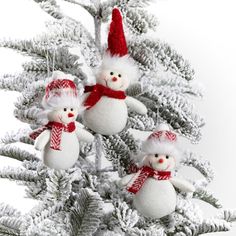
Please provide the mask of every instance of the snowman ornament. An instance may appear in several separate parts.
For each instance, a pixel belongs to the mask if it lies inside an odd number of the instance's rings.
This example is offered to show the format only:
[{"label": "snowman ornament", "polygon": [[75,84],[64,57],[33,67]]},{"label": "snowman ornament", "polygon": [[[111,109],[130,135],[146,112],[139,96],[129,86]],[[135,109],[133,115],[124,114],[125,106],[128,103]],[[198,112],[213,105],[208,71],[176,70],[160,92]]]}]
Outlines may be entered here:
[{"label": "snowman ornament", "polygon": [[108,37],[108,48],[105,54],[101,65],[96,76],[96,84],[92,86],[85,86],[85,99],[84,106],[87,108],[83,115],[84,124],[95,132],[105,135],[112,135],[118,133],[123,130],[126,125],[128,116],[128,111],[127,106],[133,111],[144,116],[147,112],[146,106],[136,99],[125,95],[125,91],[134,80],[138,78],[138,69],[133,60],[129,56],[123,29],[122,21],[122,17],[119,10],[115,8],[112,13],[112,20]]},{"label": "snowman ornament", "polygon": [[54,169],[67,169],[73,166],[78,159],[80,148],[79,141],[92,142],[94,138],[93,135],[82,128],[83,126],[76,121],[77,116],[81,110],[80,106],[81,102],[78,95],[76,85],[68,76],[61,72],[54,72],[52,80],[46,87],[45,95],[43,98],[42,105],[44,109],[44,114],[46,114],[48,122],[45,126],[36,130],[30,134],[30,137],[35,140],[35,149],[41,151],[42,158],[45,165]]},{"label": "snowman ornament", "polygon": [[155,219],[161,218],[168,215],[174,211],[176,206],[176,193],[175,188],[185,192],[194,192],[195,188],[192,184],[183,179],[171,176],[171,170],[173,170],[176,164],[176,160],[179,156],[179,152],[176,147],[177,135],[170,131],[168,126],[162,123],[156,131],[149,136],[142,146],[142,150],[145,154],[143,161],[143,166],[139,169],[137,173],[128,175],[122,178],[119,182],[121,186],[125,186],[128,191],[134,194],[133,201],[134,206],[143,216]]}]

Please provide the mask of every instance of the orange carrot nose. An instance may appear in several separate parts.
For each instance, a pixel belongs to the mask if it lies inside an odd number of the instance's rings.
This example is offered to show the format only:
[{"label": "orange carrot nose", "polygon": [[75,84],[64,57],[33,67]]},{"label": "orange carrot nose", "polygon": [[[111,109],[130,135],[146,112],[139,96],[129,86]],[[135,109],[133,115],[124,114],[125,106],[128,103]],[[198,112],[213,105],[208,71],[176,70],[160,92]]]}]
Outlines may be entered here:
[{"label": "orange carrot nose", "polygon": [[113,82],[117,81],[117,79],[118,78],[114,77],[112,79]]},{"label": "orange carrot nose", "polygon": [[73,113],[68,113],[68,117],[70,118],[75,116],[74,115]]},{"label": "orange carrot nose", "polygon": [[159,159],[158,161],[160,164],[164,162],[164,160],[163,159]]}]

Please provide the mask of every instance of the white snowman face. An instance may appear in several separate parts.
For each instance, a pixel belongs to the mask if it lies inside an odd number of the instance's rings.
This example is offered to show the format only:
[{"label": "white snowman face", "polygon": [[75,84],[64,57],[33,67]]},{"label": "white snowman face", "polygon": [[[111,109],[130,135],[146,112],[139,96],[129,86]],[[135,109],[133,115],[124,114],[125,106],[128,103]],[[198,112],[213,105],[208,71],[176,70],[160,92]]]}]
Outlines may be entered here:
[{"label": "white snowman face", "polygon": [[149,154],[146,158],[146,160],[149,166],[158,171],[168,171],[172,170],[175,166],[175,161],[174,157],[168,155],[162,154]]},{"label": "white snowman face", "polygon": [[129,86],[130,82],[130,81],[125,73],[122,73],[117,70],[112,70],[112,69],[110,70],[104,70],[100,72],[97,78],[97,82],[113,90],[119,91],[118,90],[124,91]]},{"label": "white snowman face", "polygon": [[48,119],[49,121],[53,121],[65,124],[69,124],[70,122],[74,122],[76,119],[78,115],[78,108],[72,107],[65,107],[63,108],[59,108],[48,113]]}]

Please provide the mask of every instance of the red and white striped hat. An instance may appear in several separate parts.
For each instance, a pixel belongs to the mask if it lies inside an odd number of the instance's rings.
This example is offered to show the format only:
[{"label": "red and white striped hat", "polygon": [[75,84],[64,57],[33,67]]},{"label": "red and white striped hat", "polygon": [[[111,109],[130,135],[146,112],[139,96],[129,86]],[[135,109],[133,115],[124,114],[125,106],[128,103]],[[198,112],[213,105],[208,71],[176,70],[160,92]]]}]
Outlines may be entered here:
[{"label": "red and white striped hat", "polygon": [[71,107],[77,107],[81,104],[79,104],[77,89],[75,83],[72,81],[70,76],[63,73],[64,72],[55,71],[52,76],[52,80],[46,87],[45,91],[45,95],[43,98],[42,105],[45,109],[50,108]]},{"label": "red and white striped hat", "polygon": [[147,140],[143,142],[142,146],[142,150],[144,153],[151,154],[163,154],[172,156],[176,158],[179,157],[179,151],[177,147],[177,135],[171,131],[170,130],[168,125],[164,124],[160,124],[156,130],[151,134],[148,136]]}]

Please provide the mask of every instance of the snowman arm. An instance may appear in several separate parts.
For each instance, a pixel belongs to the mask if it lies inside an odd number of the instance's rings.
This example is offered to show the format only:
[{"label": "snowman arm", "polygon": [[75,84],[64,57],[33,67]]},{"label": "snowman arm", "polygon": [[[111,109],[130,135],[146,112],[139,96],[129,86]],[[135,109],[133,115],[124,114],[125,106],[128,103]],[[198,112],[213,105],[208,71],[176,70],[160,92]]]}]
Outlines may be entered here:
[{"label": "snowman arm", "polygon": [[123,187],[127,185],[132,179],[135,175],[136,174],[130,174],[128,175],[127,175],[122,178],[118,181],[118,185],[121,187]]},{"label": "snowman arm", "polygon": [[77,128],[76,131],[75,131],[79,142],[80,141],[89,142],[89,143],[93,142],[94,138],[94,136],[92,134],[85,130],[81,128]]},{"label": "snowman arm", "polygon": [[76,121],[75,122],[76,129],[83,129],[84,127],[84,125]]},{"label": "snowman arm", "polygon": [[147,109],[145,105],[141,102],[134,98],[129,96],[127,96],[125,100],[125,102],[129,108],[133,111],[137,112],[138,114],[145,115],[147,113]]},{"label": "snowman arm", "polygon": [[36,150],[42,151],[46,145],[50,140],[50,130],[46,130],[44,131],[37,137],[35,141],[34,146]]},{"label": "snowman arm", "polygon": [[170,181],[173,185],[175,187],[179,189],[184,192],[193,192],[195,191],[195,187],[189,182],[183,179],[180,179],[176,177],[172,177],[170,180]]}]

